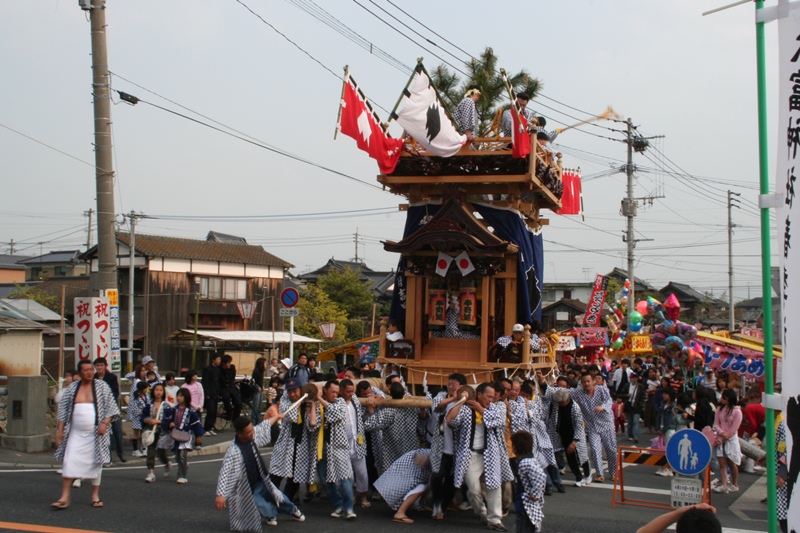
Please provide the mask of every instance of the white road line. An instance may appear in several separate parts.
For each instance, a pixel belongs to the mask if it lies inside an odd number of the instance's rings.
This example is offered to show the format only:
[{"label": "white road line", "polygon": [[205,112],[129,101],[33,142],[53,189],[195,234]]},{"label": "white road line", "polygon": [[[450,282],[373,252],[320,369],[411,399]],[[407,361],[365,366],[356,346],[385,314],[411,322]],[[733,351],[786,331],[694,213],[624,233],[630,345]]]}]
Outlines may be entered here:
[{"label": "white road line", "polygon": [[[763,530],[760,531],[756,530],[746,530],[742,529],[722,527],[722,533],[763,533]],[[667,530],[675,530],[676,528],[675,524],[673,524],[669,526],[668,525]]]},{"label": "white road line", "polygon": [[[626,492],[638,492],[662,495],[672,495],[670,490],[642,487],[630,486],[626,485],[624,488]],[[593,488],[597,488],[609,490],[613,490],[614,487],[612,482],[612,484],[593,482],[591,485],[584,487],[589,489]],[[564,484],[574,486],[576,482],[569,481],[565,481]]]},{"label": "white road line", "polygon": [[[8,469],[0,470],[0,473],[25,473],[48,472],[55,472],[59,469],[53,468],[44,468],[42,469]],[[104,468],[104,474],[115,471],[126,470],[143,470],[147,468],[143,463],[138,465],[128,466],[116,466]],[[189,461],[189,464],[198,464],[219,462],[224,461],[222,457],[217,459],[213,459],[194,461]],[[158,465],[159,469],[164,465]]]}]

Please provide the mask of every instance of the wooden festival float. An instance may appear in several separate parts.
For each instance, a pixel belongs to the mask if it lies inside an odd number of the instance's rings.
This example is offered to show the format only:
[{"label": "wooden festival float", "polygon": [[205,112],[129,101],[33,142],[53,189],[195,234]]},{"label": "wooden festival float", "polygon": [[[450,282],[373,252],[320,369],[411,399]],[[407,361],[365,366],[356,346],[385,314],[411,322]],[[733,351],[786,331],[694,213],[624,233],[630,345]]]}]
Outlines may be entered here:
[{"label": "wooden festival float", "polygon": [[[392,342],[386,339],[387,322],[383,320],[373,355],[377,363],[399,365],[410,391],[419,391],[420,385],[445,385],[450,372],[463,372],[471,385],[515,374],[531,375],[537,370],[549,371],[555,364],[556,343],[543,338],[541,352],[530,352],[530,325],[540,312],[543,266],[542,228],[549,223],[543,212],[560,210],[563,170],[561,155],[540,145],[535,134],[517,136],[530,145],[526,155],[512,149],[512,137],[503,137],[500,130],[502,110],[498,111],[488,131],[448,157],[435,155],[419,137],[438,134],[438,121],[431,135],[430,118],[441,104],[438,100],[427,107],[427,132],[414,137],[402,121],[403,109],[397,122],[405,127],[400,154],[392,171],[379,174],[377,180],[385,189],[407,200],[399,207],[408,214],[402,239],[383,241],[385,250],[400,254],[390,318],[400,322],[404,340]],[[508,351],[496,343],[499,337],[511,334],[513,324],[525,324],[524,345]],[[420,62],[403,95],[408,96],[419,89],[415,76],[428,76]],[[520,110],[512,105],[516,127],[520,127]],[[342,88],[345,107],[354,105]],[[375,121],[379,122],[367,101],[366,105]],[[365,149],[359,135],[350,134]],[[510,102],[516,100],[509,84]],[[429,80],[422,90],[433,88]],[[341,131],[347,134],[343,117]],[[607,113],[595,119],[607,118]]]}]

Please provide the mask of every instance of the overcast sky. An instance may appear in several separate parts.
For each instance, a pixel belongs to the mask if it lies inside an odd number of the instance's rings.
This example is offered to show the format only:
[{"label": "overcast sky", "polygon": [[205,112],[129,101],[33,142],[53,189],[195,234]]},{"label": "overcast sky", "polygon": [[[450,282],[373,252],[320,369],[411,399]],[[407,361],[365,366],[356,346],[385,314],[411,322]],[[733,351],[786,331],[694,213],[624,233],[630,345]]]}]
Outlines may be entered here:
[{"label": "overcast sky", "polygon": [[[639,208],[636,224],[638,243],[636,275],[659,287],[676,280],[719,295],[727,290],[726,190],[741,193],[741,209],[734,210],[735,293],[738,299],[760,294],[754,5],[748,4],[704,18],[700,13],[727,2],[674,0],[516,1],[506,2],[390,0],[229,0],[109,1],[107,10],[109,62],[115,89],[208,123],[213,120],[278,149],[349,175],[352,180],[249,144],[143,103],[134,107],[113,98],[117,213],[136,211],[156,218],[139,221],[138,232],[203,239],[210,229],[239,235],[295,265],[297,273],[321,266],[328,258],[351,259],[355,254],[354,233],[362,236],[357,255],[378,271],[394,268],[397,257],[382,250],[381,239],[400,240],[404,217],[396,208],[404,199],[376,189],[377,165],[347,137],[333,138],[341,88],[340,72],[346,63],[368,97],[385,109],[392,109],[409,77],[401,65],[412,66],[421,55],[430,71],[444,59],[455,65],[491,45],[506,71],[527,70],[543,82],[543,95],[529,104],[555,125],[571,124],[609,106],[633,120],[643,135],[662,135],[643,156],[637,155],[636,197],[665,196]],[[0,102],[0,253],[7,253],[12,238],[19,254],[34,255],[47,250],[86,248],[87,210],[94,207],[89,19],[74,0],[6,1],[0,2],[0,61],[3,98]],[[625,175],[605,172],[624,163],[626,148],[618,132],[588,126],[564,134],[556,141],[566,166],[582,168],[586,220],[546,213],[551,222],[545,229],[545,281],[585,281],[616,266],[626,268],[620,200],[625,193]],[[323,9],[361,39],[361,47],[297,6]],[[770,111],[775,109],[776,26],[767,26]],[[243,221],[212,217],[296,215],[347,211],[336,215]],[[425,43],[392,15],[450,52]],[[246,5],[306,52],[302,51],[246,9]],[[770,136],[776,131],[775,114],[770,115]],[[359,6],[377,13],[399,33]],[[619,130],[621,124],[597,123]]]}]

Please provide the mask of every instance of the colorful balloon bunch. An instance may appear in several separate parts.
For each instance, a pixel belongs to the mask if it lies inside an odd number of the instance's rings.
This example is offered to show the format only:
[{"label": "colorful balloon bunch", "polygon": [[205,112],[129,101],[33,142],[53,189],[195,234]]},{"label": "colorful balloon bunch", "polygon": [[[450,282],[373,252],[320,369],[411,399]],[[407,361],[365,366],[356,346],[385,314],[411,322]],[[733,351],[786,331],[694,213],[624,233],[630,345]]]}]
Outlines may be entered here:
[{"label": "colorful balloon bunch", "polygon": [[629,321],[627,329],[620,329],[619,324],[625,322],[625,312],[630,292],[631,281],[626,279],[622,288],[620,299],[615,302],[611,309],[614,314],[606,316],[606,321],[612,333],[610,347],[615,350],[622,348],[628,329],[634,332],[641,330],[641,315],[639,318],[638,329],[633,330]]},{"label": "colorful balloon bunch", "polygon": [[691,342],[697,336],[697,329],[692,325],[679,321],[680,303],[675,295],[671,294],[663,305],[656,298],[649,297],[637,304],[637,309],[644,309],[655,316],[659,321],[655,326],[654,330],[650,337],[653,347],[662,347],[670,357],[675,358],[681,355],[694,357],[699,349],[696,344]]}]

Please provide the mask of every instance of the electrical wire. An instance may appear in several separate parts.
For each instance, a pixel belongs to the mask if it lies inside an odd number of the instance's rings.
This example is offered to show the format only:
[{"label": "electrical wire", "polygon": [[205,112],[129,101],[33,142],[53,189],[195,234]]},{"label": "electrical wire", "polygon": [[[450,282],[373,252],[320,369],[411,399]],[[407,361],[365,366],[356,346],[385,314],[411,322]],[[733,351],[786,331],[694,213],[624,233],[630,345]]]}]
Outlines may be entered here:
[{"label": "electrical wire", "polygon": [[146,215],[142,218],[178,221],[178,220],[195,221],[263,221],[268,220],[272,221],[291,220],[298,218],[303,218],[322,217],[330,215],[355,214],[362,214],[377,215],[397,213],[400,212],[396,207],[384,207],[367,209],[338,211],[287,214],[273,215],[166,215]]},{"label": "electrical wire", "polygon": [[[383,187],[363,181],[353,176],[297,156],[278,148],[230,132],[192,117],[186,115],[151,102],[140,99],[137,102],[142,103],[206,127],[245,142],[266,150],[288,158],[311,166],[377,190],[383,191]],[[115,92],[120,93],[120,91]]]}]

